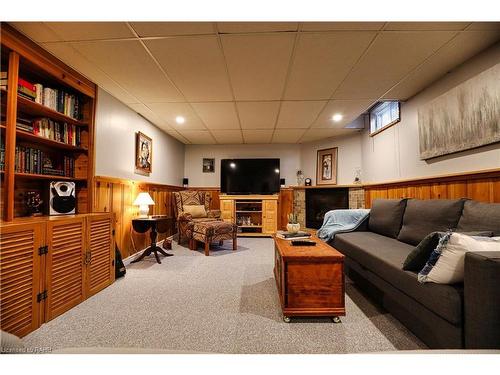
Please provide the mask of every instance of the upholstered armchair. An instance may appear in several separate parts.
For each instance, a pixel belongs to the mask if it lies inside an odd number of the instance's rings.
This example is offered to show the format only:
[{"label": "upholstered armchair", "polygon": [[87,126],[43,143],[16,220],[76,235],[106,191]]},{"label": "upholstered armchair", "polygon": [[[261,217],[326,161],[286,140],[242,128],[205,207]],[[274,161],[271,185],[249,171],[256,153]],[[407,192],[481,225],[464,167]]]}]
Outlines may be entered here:
[{"label": "upholstered armchair", "polygon": [[211,196],[209,192],[190,190],[183,190],[185,191],[174,192],[174,198],[175,200],[174,209],[178,227],[178,243],[180,244],[183,239],[189,239],[189,228],[193,226],[195,222],[220,220],[221,213],[220,210],[210,210]]}]

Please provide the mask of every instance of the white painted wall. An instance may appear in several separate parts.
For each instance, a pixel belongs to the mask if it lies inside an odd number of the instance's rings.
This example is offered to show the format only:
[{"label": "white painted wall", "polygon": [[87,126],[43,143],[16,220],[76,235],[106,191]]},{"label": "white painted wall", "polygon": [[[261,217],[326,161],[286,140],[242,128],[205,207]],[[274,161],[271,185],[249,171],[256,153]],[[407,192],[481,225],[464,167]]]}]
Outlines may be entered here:
[{"label": "white painted wall", "polygon": [[[189,180],[189,186],[220,187],[220,160],[226,158],[280,158],[280,172],[281,178],[285,178],[287,185],[296,184],[296,173],[300,168],[300,145],[296,144],[265,144],[263,145],[244,144],[240,145],[185,145],[185,161],[184,174]],[[202,158],[215,158],[215,173],[202,173]]]},{"label": "white painted wall", "polygon": [[362,170],[364,182],[380,182],[384,181],[472,171],[500,167],[500,144],[489,145],[477,149],[444,156],[427,161],[420,160],[419,152],[417,112],[419,107],[425,103],[443,94],[458,85],[500,62],[500,43],[464,63],[406,102],[401,105],[401,122],[390,128],[370,138],[367,130],[362,133]]},{"label": "white painted wall", "polygon": [[316,182],[316,173],[317,151],[323,149],[338,147],[338,161],[337,184],[352,184],[355,177],[356,168],[362,168],[361,143],[361,136],[359,132],[354,134],[336,138],[301,144],[301,165],[305,178],[310,177],[313,181],[313,186]]},{"label": "white painted wall", "polygon": [[[181,186],[184,170],[184,145],[155,126],[105,91],[99,88],[96,112],[95,160],[95,175],[100,176],[105,176]],[[139,130],[153,139],[153,151],[152,172],[149,177],[134,173],[135,145],[135,134]]]}]

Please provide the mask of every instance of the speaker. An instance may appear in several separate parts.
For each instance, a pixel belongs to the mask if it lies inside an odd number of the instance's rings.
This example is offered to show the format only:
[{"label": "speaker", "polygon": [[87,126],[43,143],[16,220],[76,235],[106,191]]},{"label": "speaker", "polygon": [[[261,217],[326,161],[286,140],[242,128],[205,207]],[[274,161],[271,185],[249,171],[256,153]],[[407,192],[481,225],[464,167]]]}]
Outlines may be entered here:
[{"label": "speaker", "polygon": [[281,177],[280,182],[281,187],[284,187],[285,185],[285,180],[286,179],[282,178]]},{"label": "speaker", "polygon": [[76,189],[75,182],[61,181],[51,181],[49,187],[49,215],[59,215],[76,214]]},{"label": "speaker", "polygon": [[183,187],[188,187],[188,178],[183,178]]}]

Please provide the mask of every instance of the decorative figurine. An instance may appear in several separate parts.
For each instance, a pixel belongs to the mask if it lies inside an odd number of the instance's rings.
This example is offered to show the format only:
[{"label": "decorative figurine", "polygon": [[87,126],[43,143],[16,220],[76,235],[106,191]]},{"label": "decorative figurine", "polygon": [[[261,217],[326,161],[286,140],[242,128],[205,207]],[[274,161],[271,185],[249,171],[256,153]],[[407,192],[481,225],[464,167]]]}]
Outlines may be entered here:
[{"label": "decorative figurine", "polygon": [[40,196],[40,193],[36,191],[28,191],[27,193],[26,191],[25,202],[26,206],[28,210],[29,215],[34,216],[40,216],[42,215],[41,210],[41,206],[43,202],[43,201]]}]

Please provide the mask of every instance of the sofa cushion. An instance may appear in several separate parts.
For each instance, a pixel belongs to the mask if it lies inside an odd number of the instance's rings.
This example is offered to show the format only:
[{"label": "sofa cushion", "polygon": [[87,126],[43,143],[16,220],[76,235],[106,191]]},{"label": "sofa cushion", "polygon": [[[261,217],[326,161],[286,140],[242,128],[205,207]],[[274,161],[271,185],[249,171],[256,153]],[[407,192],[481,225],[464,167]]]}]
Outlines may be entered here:
[{"label": "sofa cushion", "polygon": [[371,232],[350,232],[336,235],[332,245],[338,250],[364,267],[370,270],[402,292],[411,297],[427,308],[451,323],[457,325],[462,323],[462,311],[463,287],[459,285],[423,284],[418,282],[416,273],[402,270],[403,262],[414,247],[397,240]]},{"label": "sofa cushion", "polygon": [[376,233],[390,237],[396,238],[401,228],[402,221],[407,199],[375,199],[372,204],[369,220],[369,230]]},{"label": "sofa cushion", "polygon": [[464,200],[443,200],[439,199],[433,200],[423,200],[411,199],[407,201],[406,209],[403,218],[403,224],[401,229],[397,238],[399,240],[415,246],[423,240],[430,233],[436,231],[446,231],[450,229],[455,229],[459,220],[463,207]]},{"label": "sofa cushion", "polygon": [[465,200],[462,214],[458,223],[457,230],[462,232],[469,231],[492,231],[495,236],[500,236],[500,203],[484,203],[471,200]]}]

